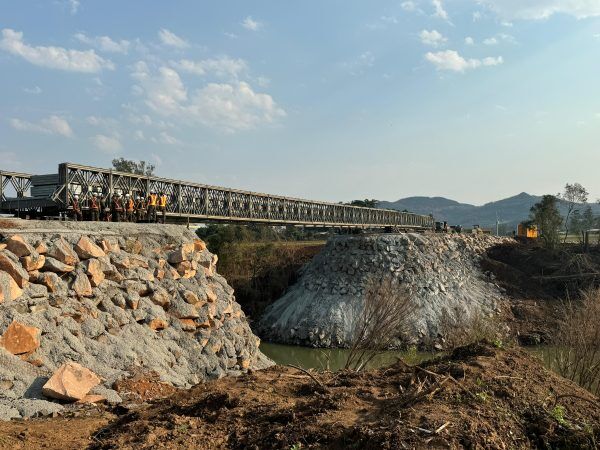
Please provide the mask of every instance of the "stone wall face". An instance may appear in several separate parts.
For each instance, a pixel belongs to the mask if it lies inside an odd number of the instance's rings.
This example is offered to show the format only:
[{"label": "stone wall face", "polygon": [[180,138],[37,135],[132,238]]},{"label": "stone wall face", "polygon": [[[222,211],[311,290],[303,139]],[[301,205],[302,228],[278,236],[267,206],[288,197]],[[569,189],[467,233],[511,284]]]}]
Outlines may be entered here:
[{"label": "stone wall face", "polygon": [[324,250],[305,267],[300,280],[280,299],[269,307],[261,319],[257,329],[263,337],[276,342],[323,347],[347,347],[351,341],[354,324],[362,309],[369,282],[389,277],[408,290],[414,310],[411,320],[410,333],[406,338],[410,344],[424,344],[436,339],[443,318],[471,317],[476,314],[491,314],[498,308],[502,295],[497,286],[479,269],[479,261],[486,248],[508,240],[489,236],[426,234],[407,233],[360,236],[340,236],[330,239]]},{"label": "stone wall face", "polygon": [[258,349],[259,339],[253,335],[229,285],[216,271],[217,259],[193,233],[180,226],[91,223],[26,222],[17,220],[14,227],[1,229],[0,262],[0,418],[5,418],[50,413],[63,406],[47,401],[41,390],[50,376],[65,364],[77,363],[96,374],[102,381],[91,393],[100,395],[109,401],[119,401],[119,396],[110,388],[115,381],[137,371],[155,371],[162,381],[184,388],[204,380],[261,368],[272,364]]}]

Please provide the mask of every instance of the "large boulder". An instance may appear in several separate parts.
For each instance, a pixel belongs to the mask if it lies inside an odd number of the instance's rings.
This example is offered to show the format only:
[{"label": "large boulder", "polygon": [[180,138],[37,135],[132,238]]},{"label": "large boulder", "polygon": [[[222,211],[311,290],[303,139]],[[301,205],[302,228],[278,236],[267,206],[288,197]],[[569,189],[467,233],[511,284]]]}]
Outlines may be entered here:
[{"label": "large boulder", "polygon": [[52,257],[46,257],[43,265],[42,270],[47,271],[58,273],[67,273],[71,272],[76,268],[72,265],[68,265]]},{"label": "large boulder", "polygon": [[6,350],[14,355],[28,354],[36,350],[40,345],[40,335],[41,331],[39,328],[27,326],[16,321],[13,321],[2,335],[0,338],[0,346],[4,347]]},{"label": "large boulder", "polygon": [[80,259],[99,258],[107,255],[98,245],[97,245],[90,239],[86,236],[82,236],[77,243],[74,248],[74,249]]},{"label": "large boulder", "polygon": [[62,365],[45,384],[42,389],[42,393],[47,397],[61,400],[76,401],[84,399],[91,389],[100,383],[100,378],[90,370],[74,362],[69,362]]},{"label": "large boulder", "polygon": [[98,287],[105,278],[105,275],[103,269],[103,264],[97,259],[88,259],[84,265],[92,287]]},{"label": "large boulder", "polygon": [[27,256],[21,257],[21,262],[25,270],[29,272],[40,270],[44,266],[45,260],[45,256],[36,252],[37,253]]},{"label": "large boulder", "polygon": [[75,293],[78,297],[92,297],[93,293],[92,287],[90,281],[86,275],[82,272],[77,272],[76,276],[71,286]]},{"label": "large boulder", "polygon": [[73,266],[79,262],[79,258],[77,254],[73,249],[69,243],[62,237],[54,241],[52,246],[48,251],[47,255],[69,266]]},{"label": "large boulder", "polygon": [[5,301],[11,301],[16,299],[20,297],[23,293],[23,291],[9,274],[5,272],[0,272],[0,302]]},{"label": "large boulder", "polygon": [[27,256],[35,251],[31,245],[24,241],[23,237],[19,235],[15,235],[8,238],[6,242],[7,249],[19,257]]},{"label": "large boulder", "polygon": [[4,271],[10,275],[15,281],[20,288],[24,288],[28,284],[29,276],[26,270],[22,266],[15,255],[5,250],[6,251],[0,251],[0,270]]}]

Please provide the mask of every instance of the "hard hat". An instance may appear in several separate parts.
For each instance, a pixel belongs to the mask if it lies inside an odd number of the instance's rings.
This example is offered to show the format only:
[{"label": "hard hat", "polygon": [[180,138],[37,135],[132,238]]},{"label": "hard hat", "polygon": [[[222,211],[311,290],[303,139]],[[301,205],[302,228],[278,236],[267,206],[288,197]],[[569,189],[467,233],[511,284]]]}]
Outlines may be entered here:
[{"label": "hard hat", "polygon": [[74,197],[76,199],[80,198],[79,197],[79,195],[75,194]]},{"label": "hard hat", "polygon": [[127,197],[130,197],[130,194],[128,193],[124,195]]},{"label": "hard hat", "polygon": [[93,197],[97,197],[97,193],[95,192],[93,192],[92,195]]}]

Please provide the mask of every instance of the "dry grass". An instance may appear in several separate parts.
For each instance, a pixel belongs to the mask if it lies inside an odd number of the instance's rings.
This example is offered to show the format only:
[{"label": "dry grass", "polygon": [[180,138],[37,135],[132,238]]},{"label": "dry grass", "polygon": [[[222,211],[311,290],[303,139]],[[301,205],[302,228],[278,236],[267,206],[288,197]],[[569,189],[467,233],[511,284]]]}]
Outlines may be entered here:
[{"label": "dry grass", "polygon": [[444,342],[444,348],[449,350],[481,341],[487,341],[495,344],[499,347],[507,338],[507,332],[505,328],[497,318],[493,316],[485,316],[482,314],[477,314],[470,316],[460,313],[456,313],[452,315],[446,313],[440,322],[439,333],[443,338]]},{"label": "dry grass", "polygon": [[600,289],[589,289],[582,292],[580,300],[565,302],[563,316],[559,323],[550,352],[552,366],[560,375],[573,381],[596,395],[600,395]]},{"label": "dry grass", "polygon": [[406,333],[412,310],[412,303],[407,291],[391,278],[385,278],[380,282],[372,281],[366,293],[363,308],[358,317],[354,326],[352,342],[344,368],[357,371],[364,369],[376,356],[386,351],[402,336]]}]

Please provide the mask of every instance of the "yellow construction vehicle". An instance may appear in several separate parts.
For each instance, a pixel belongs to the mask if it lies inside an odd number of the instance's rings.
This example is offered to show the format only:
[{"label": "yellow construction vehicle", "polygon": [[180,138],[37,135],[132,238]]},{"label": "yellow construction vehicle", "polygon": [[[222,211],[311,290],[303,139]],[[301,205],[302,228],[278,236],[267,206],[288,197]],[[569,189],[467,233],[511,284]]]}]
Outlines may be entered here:
[{"label": "yellow construction vehicle", "polygon": [[539,236],[538,227],[535,225],[524,223],[519,223],[517,230],[517,238],[529,240],[530,239],[537,239]]}]

